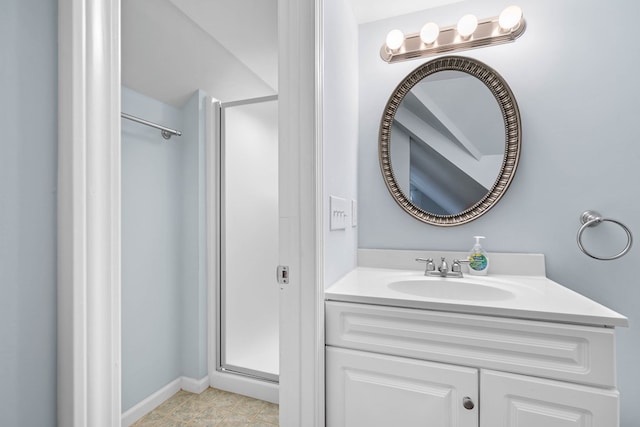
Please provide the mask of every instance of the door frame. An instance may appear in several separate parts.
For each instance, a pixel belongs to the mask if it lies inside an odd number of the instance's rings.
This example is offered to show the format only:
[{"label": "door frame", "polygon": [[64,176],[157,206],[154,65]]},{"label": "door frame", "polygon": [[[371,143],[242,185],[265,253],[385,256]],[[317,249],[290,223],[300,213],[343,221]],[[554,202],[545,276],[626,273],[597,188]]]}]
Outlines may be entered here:
[{"label": "door frame", "polygon": [[[58,47],[58,125],[58,426],[121,426],[121,286],[120,267],[121,251],[120,74],[120,0],[58,0]],[[284,361],[280,378],[281,426],[324,426],[324,360],[322,260],[322,206],[321,63],[321,24],[322,0],[278,0],[279,58],[280,139],[288,151],[280,154],[287,176],[296,178],[280,192],[288,201],[281,206],[281,223],[285,224],[285,241],[291,245],[280,252],[280,262],[291,266],[290,282],[281,296],[281,332],[286,338],[281,350]]]},{"label": "door frame", "polygon": [[58,101],[58,338],[57,376],[58,426],[119,426],[121,418],[121,323],[120,266],[121,254],[120,209],[121,198],[120,123],[120,0],[93,1],[89,0],[59,0],[58,5]]},{"label": "door frame", "polygon": [[279,264],[289,266],[289,283],[281,286],[280,311],[280,425],[284,427],[320,427],[325,425],[324,412],[324,311],[323,260],[322,117],[322,12],[323,0],[278,0],[279,46],[278,78],[279,104],[279,187],[280,237]]}]

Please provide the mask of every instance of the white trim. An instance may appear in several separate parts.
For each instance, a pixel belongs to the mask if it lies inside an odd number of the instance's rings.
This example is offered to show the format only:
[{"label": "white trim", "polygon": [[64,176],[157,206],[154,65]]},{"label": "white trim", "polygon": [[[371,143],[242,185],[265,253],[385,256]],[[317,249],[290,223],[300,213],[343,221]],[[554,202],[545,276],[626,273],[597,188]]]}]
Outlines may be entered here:
[{"label": "white trim", "polygon": [[193,378],[182,376],[180,379],[180,388],[185,391],[192,393],[199,394],[206,390],[210,385],[208,375],[198,380]]},{"label": "white trim", "polygon": [[206,390],[209,386],[209,378],[205,377],[199,380],[183,376],[174,380],[128,410],[122,414],[122,427],[128,427],[152,411],[174,395],[181,389],[191,393],[199,394]]},{"label": "white trim", "polygon": [[182,378],[177,378],[128,410],[122,414],[122,427],[128,427],[152,411],[170,398],[181,389]]},{"label": "white trim", "polygon": [[217,311],[218,303],[218,285],[220,274],[220,243],[218,237],[220,233],[219,208],[219,172],[216,167],[220,153],[220,137],[219,132],[220,102],[212,97],[207,97],[205,115],[205,142],[206,204],[206,224],[207,240],[206,249],[207,279],[207,347],[208,351],[207,360],[210,385],[214,383],[213,376],[217,369],[218,363],[218,351],[217,346],[218,338],[218,315]]},{"label": "white trim", "polygon": [[[120,321],[120,89],[120,1],[59,0],[59,101],[58,314],[58,426],[119,426],[121,422]],[[322,184],[318,161],[317,85],[319,81],[315,39],[321,0],[279,0],[279,26],[282,33],[280,48],[280,71],[281,103],[288,107],[280,122],[281,135],[288,143],[289,177],[293,178],[283,216],[287,247],[280,256],[293,268],[290,291],[281,301],[286,303],[286,317],[281,322],[293,346],[283,348],[293,362],[287,374],[280,377],[286,404],[281,406],[282,426],[321,425],[323,417],[322,312],[320,305],[322,265],[318,215],[318,186]]]},{"label": "white trim", "polygon": [[326,426],[325,399],[326,376],[325,371],[325,319],[324,296],[324,270],[325,266],[324,251],[324,213],[326,209],[326,201],[324,197],[324,154],[323,135],[324,70],[324,0],[316,0],[315,31],[316,91],[315,107],[316,113],[316,141],[315,145],[316,155],[315,169],[316,189],[316,251],[315,318],[315,335],[316,339],[315,346],[316,361],[315,368],[316,393],[315,400],[315,419],[317,427]]},{"label": "white trim", "polygon": [[120,1],[60,0],[58,4],[59,62],[58,233],[58,426],[119,426],[121,421],[120,320],[120,258],[121,254],[120,211]]},{"label": "white trim", "polygon": [[280,302],[280,425],[284,427],[312,426],[319,427],[324,425],[323,389],[324,379],[324,344],[321,299],[322,257],[321,196],[322,192],[321,147],[318,97],[321,74],[318,52],[317,32],[320,24],[321,0],[278,0],[279,41],[279,106],[280,236],[279,264],[290,266],[289,284],[282,286]]},{"label": "white trim", "polygon": [[255,379],[236,374],[215,371],[209,374],[210,383],[211,387],[243,395],[277,404],[279,401],[279,388],[278,384]]}]

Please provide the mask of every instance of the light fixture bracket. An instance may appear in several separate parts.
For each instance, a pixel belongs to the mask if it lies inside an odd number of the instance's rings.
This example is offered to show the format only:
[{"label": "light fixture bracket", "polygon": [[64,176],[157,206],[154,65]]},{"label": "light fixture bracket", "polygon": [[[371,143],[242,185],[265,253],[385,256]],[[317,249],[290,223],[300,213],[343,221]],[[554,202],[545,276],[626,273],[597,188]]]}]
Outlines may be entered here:
[{"label": "light fixture bracket", "polygon": [[518,25],[510,30],[503,30],[498,23],[499,16],[478,21],[478,27],[471,36],[464,38],[458,34],[456,25],[442,28],[435,42],[428,45],[421,41],[420,32],[407,35],[403,44],[397,49],[391,50],[384,43],[380,50],[380,56],[386,62],[390,63],[420,58],[444,53],[470,49],[512,42],[524,33],[527,25],[523,17]]}]

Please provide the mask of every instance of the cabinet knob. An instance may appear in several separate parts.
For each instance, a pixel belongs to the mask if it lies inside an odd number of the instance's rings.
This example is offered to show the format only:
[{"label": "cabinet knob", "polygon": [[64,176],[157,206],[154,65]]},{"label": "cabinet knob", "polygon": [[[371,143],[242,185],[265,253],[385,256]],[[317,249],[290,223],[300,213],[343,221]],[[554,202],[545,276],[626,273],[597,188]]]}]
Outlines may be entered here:
[{"label": "cabinet knob", "polygon": [[475,407],[473,400],[469,397],[464,397],[463,400],[463,407],[468,410],[470,410],[474,409],[474,405]]}]

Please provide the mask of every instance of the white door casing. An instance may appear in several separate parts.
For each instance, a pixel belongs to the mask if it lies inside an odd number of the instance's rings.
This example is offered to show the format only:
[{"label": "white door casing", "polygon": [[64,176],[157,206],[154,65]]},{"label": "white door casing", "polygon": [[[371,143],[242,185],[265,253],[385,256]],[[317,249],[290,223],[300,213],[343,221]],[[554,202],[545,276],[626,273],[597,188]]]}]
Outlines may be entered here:
[{"label": "white door casing", "polygon": [[320,54],[320,21],[322,0],[278,0],[279,41],[279,151],[280,249],[279,264],[289,266],[289,283],[281,286],[280,311],[280,425],[284,427],[324,426],[324,356],[322,267],[321,162],[321,121],[319,104],[321,91]]},{"label": "white door casing", "polygon": [[[121,422],[120,287],[120,1],[59,0],[59,70],[58,323],[58,426],[119,426]],[[318,37],[321,0],[278,0],[279,40],[280,135],[281,139],[280,162],[286,165],[280,179],[281,204],[280,209],[281,242],[280,263],[291,266],[290,285],[281,292],[281,341],[280,414],[282,426],[320,426],[324,424],[324,355],[321,255],[321,144],[319,109],[320,82]]]},{"label": "white door casing", "polygon": [[59,22],[59,57],[58,221],[58,426],[119,426],[121,417],[120,316],[120,99],[120,2],[116,0],[93,1],[85,0],[60,0],[58,4]]}]

